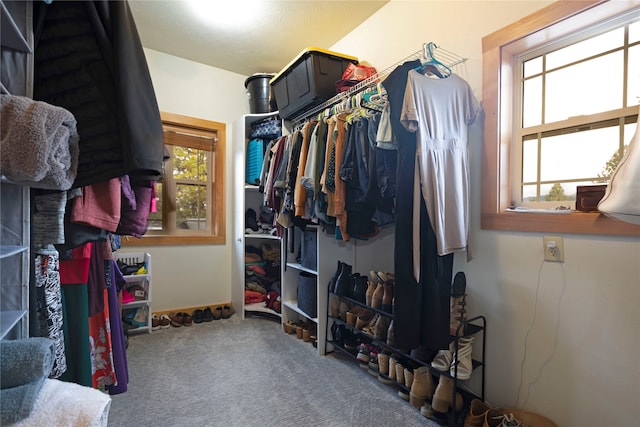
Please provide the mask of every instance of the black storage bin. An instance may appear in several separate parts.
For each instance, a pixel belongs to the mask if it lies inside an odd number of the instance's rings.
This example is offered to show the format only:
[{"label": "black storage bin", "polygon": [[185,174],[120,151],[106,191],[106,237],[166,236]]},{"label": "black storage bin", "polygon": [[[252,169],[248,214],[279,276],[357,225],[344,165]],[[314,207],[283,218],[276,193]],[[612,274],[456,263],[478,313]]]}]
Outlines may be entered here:
[{"label": "black storage bin", "polygon": [[267,113],[275,111],[275,101],[272,90],[270,86],[270,81],[274,74],[262,73],[256,73],[246,79],[244,84],[246,89],[249,100],[250,114],[263,113]]},{"label": "black storage bin", "polygon": [[317,280],[316,275],[305,272],[300,272],[298,280],[298,288],[297,292],[298,296],[298,307],[306,314],[310,317],[313,318],[317,317]]},{"label": "black storage bin", "polygon": [[304,267],[313,270],[317,270],[317,230],[314,228],[307,228],[302,232],[301,243],[301,257],[300,264]]},{"label": "black storage bin", "polygon": [[306,110],[318,105],[336,95],[336,82],[340,80],[344,71],[349,63],[358,64],[358,59],[350,56],[315,48],[310,48],[305,50],[287,67],[271,79],[271,84],[280,116],[285,119],[293,118]]}]

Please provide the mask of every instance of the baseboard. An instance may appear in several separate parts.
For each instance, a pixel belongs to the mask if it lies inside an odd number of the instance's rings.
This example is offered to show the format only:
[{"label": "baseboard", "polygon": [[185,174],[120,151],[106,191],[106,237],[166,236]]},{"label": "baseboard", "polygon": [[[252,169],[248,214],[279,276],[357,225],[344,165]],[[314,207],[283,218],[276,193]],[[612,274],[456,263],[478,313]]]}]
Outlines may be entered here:
[{"label": "baseboard", "polygon": [[191,315],[195,310],[199,309],[203,310],[209,306],[213,311],[218,307],[222,308],[226,305],[227,306],[232,306],[231,302],[227,303],[214,304],[206,306],[197,306],[184,308],[180,308],[165,310],[153,310],[153,314],[155,314],[159,316],[165,314],[175,313],[182,312],[187,313]]}]

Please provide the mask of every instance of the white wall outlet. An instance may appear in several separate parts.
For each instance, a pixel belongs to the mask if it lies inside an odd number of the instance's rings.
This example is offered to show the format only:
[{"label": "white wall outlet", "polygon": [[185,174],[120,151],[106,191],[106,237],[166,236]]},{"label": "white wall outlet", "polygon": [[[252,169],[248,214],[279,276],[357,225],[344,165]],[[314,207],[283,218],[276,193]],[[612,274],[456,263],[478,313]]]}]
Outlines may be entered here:
[{"label": "white wall outlet", "polygon": [[564,249],[563,238],[560,236],[544,236],[543,239],[544,261],[557,262],[564,262]]}]

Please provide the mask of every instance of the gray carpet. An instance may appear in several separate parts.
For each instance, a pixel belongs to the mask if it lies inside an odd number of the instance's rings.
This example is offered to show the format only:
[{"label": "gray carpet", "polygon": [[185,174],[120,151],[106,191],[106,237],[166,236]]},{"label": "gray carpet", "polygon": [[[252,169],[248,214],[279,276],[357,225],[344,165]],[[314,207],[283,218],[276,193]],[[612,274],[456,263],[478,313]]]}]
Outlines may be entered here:
[{"label": "gray carpet", "polygon": [[407,402],[399,398],[394,387],[383,384],[360,368],[355,360],[337,352],[321,357],[312,345],[283,332],[279,323],[267,319],[250,317],[244,320],[235,315],[229,319],[131,336],[128,350],[129,384],[127,393],[114,395],[109,416],[109,426],[312,426],[438,426],[425,418]]}]

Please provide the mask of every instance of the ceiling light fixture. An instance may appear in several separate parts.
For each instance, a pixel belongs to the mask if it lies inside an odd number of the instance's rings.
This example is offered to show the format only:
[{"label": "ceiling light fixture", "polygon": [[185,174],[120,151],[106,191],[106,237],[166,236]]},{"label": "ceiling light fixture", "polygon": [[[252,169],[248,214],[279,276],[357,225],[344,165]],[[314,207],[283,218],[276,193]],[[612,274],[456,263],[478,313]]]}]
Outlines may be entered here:
[{"label": "ceiling light fixture", "polygon": [[260,0],[218,0],[214,1],[208,0],[188,0],[189,5],[196,16],[206,23],[219,28],[236,28],[240,29],[244,26],[251,24],[259,19],[264,8],[265,2]]}]

